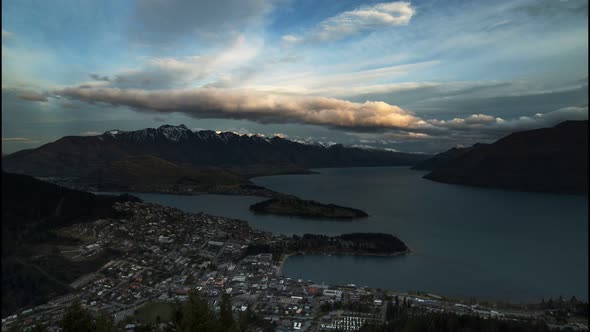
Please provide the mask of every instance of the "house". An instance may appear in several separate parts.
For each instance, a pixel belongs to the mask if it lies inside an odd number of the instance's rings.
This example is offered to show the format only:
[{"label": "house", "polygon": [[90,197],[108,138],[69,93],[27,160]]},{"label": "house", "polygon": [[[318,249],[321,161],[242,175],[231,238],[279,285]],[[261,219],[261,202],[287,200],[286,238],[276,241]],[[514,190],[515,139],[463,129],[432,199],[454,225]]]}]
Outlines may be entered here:
[{"label": "house", "polygon": [[323,289],[323,295],[326,296],[333,297],[339,300],[341,299],[342,295],[342,291],[338,290]]}]

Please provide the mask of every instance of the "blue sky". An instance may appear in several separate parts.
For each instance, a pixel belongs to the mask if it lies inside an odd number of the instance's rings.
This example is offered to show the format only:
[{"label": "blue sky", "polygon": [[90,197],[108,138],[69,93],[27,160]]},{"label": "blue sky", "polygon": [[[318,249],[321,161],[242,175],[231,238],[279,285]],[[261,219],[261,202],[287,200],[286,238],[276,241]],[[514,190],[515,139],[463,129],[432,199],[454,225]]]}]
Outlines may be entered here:
[{"label": "blue sky", "polygon": [[442,1],[384,2],[380,1],[242,0],[194,1],[23,1],[2,2],[2,153],[39,146],[67,135],[92,135],[111,129],[131,130],[181,123],[196,129],[228,130],[243,133],[281,134],[291,137],[420,152],[437,152],[459,145],[492,141],[512,131],[550,126],[567,119],[587,119],[588,51],[588,8],[586,0]]}]

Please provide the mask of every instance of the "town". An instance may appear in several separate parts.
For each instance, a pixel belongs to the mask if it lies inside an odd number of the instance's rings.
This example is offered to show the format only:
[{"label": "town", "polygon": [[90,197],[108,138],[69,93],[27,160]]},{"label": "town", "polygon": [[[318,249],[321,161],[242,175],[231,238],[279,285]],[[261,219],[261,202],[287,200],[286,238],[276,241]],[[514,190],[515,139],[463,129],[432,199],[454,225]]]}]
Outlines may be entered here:
[{"label": "town", "polygon": [[[79,301],[83,307],[91,311],[107,313],[127,331],[132,331],[144,324],[153,323],[160,331],[167,327],[166,318],[156,315],[151,323],[141,319],[136,314],[147,306],[158,305],[165,308],[167,304],[188,300],[189,292],[196,291],[217,312],[220,308],[220,300],[223,294],[230,295],[233,313],[249,311],[273,325],[277,331],[356,331],[369,322],[381,323],[385,320],[387,303],[393,298],[425,312],[447,312],[510,320],[543,319],[544,312],[504,310],[474,304],[470,305],[448,300],[432,294],[410,294],[353,285],[330,285],[282,276],[281,268],[286,256],[269,253],[249,254],[248,248],[255,244],[279,246],[289,242],[289,237],[253,229],[244,221],[202,214],[189,214],[176,209],[148,203],[124,202],[114,206],[125,217],[114,219],[102,219],[89,223],[71,225],[60,230],[60,234],[79,240],[81,244],[62,247],[61,254],[71,260],[81,261],[109,253],[111,258],[95,272],[81,276],[69,285],[73,291],[36,307],[28,308],[2,319],[2,332],[14,328],[25,331],[31,330],[38,325],[44,325],[50,331],[58,331],[60,320],[73,301]],[[578,322],[569,322],[566,326],[574,330],[587,330],[587,326]]]}]

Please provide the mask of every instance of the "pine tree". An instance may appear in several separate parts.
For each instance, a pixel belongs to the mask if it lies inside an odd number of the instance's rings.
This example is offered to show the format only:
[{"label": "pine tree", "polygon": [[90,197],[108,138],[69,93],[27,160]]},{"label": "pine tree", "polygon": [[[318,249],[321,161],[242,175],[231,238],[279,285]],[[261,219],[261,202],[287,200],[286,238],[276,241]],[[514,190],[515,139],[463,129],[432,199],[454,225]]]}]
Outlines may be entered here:
[{"label": "pine tree", "polygon": [[47,330],[47,329],[44,325],[38,324],[34,326],[31,330],[31,332],[46,332]]},{"label": "pine tree", "polygon": [[111,332],[115,331],[115,329],[113,321],[109,316],[102,314],[96,318],[96,319],[94,323],[94,331],[99,332]]},{"label": "pine tree", "polygon": [[176,330],[183,331],[221,331],[221,327],[216,318],[209,308],[205,300],[201,299],[197,292],[193,291],[189,294],[189,300],[183,305],[180,320],[180,325]]},{"label": "pine tree", "polygon": [[386,306],[386,321],[390,321],[394,319],[395,317],[395,311],[394,306],[391,300],[388,300]]},{"label": "pine tree", "polygon": [[222,296],[220,312],[220,322],[225,330],[229,331],[236,328],[236,324],[233,315],[232,311],[231,298],[229,294],[224,293]]},{"label": "pine tree", "polygon": [[76,299],[65,314],[60,324],[64,332],[89,332],[93,330],[92,317],[89,312],[88,312],[82,308],[80,302]]}]

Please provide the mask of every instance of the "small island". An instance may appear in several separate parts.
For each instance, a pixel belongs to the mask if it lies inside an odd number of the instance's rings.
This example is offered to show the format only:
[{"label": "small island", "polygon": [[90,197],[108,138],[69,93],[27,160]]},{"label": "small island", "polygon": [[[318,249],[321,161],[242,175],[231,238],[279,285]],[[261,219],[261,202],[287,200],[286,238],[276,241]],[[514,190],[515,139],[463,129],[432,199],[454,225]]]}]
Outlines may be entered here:
[{"label": "small island", "polygon": [[305,218],[336,219],[353,219],[366,217],[369,215],[362,210],[330,204],[324,204],[310,200],[305,200],[292,196],[279,196],[251,205],[249,209],[256,213],[267,214],[272,214],[294,216]]}]

